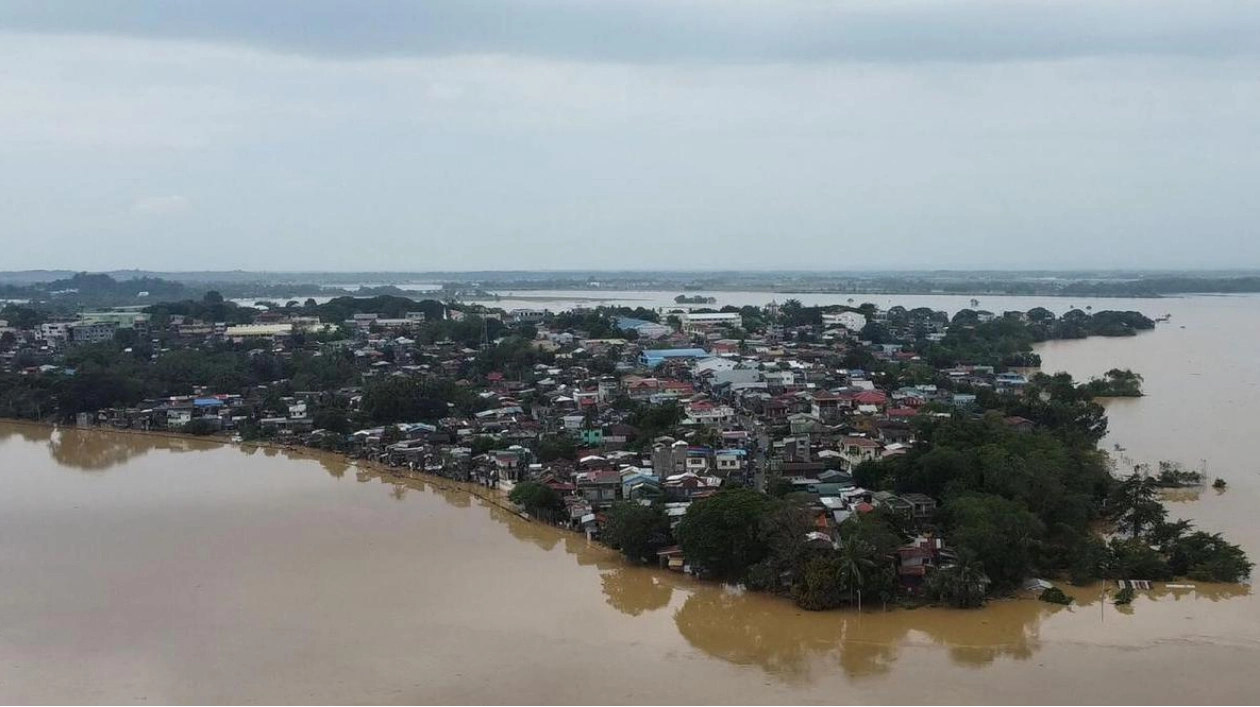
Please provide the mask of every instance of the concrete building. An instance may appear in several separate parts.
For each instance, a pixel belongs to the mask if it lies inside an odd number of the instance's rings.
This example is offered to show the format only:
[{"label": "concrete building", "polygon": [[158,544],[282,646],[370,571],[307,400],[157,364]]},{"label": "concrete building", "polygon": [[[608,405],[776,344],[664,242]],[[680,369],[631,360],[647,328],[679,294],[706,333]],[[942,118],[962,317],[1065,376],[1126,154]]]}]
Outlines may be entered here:
[{"label": "concrete building", "polygon": [[690,332],[701,331],[723,326],[730,327],[743,327],[742,316],[736,312],[710,312],[706,313],[688,312],[682,312],[674,315],[678,317],[684,331]]},{"label": "concrete building", "polygon": [[822,324],[825,326],[841,326],[851,331],[859,331],[864,328],[867,322],[866,317],[860,313],[847,311],[836,313],[824,313],[822,316]]},{"label": "concrete building", "polygon": [[98,343],[112,340],[118,327],[112,322],[77,322],[69,325],[69,341],[76,343]]},{"label": "concrete building", "polygon": [[290,323],[281,323],[277,324],[257,324],[230,326],[224,330],[224,336],[228,338],[249,338],[264,337],[287,336],[292,334],[294,326]]}]

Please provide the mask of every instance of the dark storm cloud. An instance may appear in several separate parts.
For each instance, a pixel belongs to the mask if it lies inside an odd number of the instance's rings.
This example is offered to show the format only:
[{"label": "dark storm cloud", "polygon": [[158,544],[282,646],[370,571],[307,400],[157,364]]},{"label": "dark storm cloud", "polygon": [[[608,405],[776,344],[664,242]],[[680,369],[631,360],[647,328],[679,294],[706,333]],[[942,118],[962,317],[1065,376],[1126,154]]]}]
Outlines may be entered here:
[{"label": "dark storm cloud", "polygon": [[503,54],[586,61],[742,63],[858,61],[881,62],[981,62],[1131,55],[1154,55],[1222,58],[1260,52],[1260,3],[1218,0],[1114,2],[1044,1],[897,2],[696,2],[688,0],[413,0],[170,0],[146,2],[131,0],[7,0],[0,4],[0,28],[20,32],[81,33],[236,44],[264,50],[337,58]]}]

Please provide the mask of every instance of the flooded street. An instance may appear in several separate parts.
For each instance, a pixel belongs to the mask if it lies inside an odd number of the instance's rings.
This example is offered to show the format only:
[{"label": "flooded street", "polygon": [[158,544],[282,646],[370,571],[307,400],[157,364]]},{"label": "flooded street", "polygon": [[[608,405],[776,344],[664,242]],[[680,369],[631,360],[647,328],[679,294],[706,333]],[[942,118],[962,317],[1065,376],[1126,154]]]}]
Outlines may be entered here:
[{"label": "flooded street", "polygon": [[[6,702],[389,702],[615,702],[1222,703],[1260,700],[1251,672],[1260,655],[1260,607],[1247,587],[1211,587],[1143,592],[1130,608],[1101,601],[1098,587],[1073,591],[1081,603],[1067,608],[1028,600],[1000,601],[981,611],[935,610],[807,613],[782,600],[728,590],[667,572],[626,566],[617,556],[580,538],[527,522],[452,487],[379,476],[332,457],[240,449],[201,441],[0,423],[0,699]],[[1260,406],[1260,372],[1245,338],[1260,330],[1260,298],[1201,297],[1145,301],[1136,307],[1152,315],[1173,313],[1173,321],[1139,338],[1052,343],[1041,347],[1045,367],[1087,378],[1119,365],[1145,374],[1148,398],[1109,402],[1112,432],[1104,445],[1120,444],[1135,462],[1173,458],[1229,480],[1228,491],[1184,494],[1171,504],[1172,516],[1194,518],[1203,529],[1223,532],[1260,559],[1260,531],[1253,517],[1260,495],[1260,468],[1248,444]],[[1004,298],[988,298],[980,306],[1001,310]]]}]

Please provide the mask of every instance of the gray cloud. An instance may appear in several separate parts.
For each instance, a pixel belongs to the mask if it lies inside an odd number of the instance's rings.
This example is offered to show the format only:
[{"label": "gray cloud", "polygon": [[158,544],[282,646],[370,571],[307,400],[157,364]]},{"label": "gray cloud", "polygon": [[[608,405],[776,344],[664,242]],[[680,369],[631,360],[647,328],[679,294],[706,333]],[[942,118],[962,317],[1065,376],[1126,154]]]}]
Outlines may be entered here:
[{"label": "gray cloud", "polygon": [[1260,3],[1231,0],[1059,0],[973,0],[966,2],[887,0],[863,3],[810,0],[734,0],[707,2],[688,0],[101,0],[8,0],[0,5],[0,29],[54,33],[81,33],[239,44],[263,50],[327,57],[438,56],[466,54],[505,54],[581,61],[747,63],[852,61],[863,62],[989,62],[1131,55],[1154,55],[1217,58],[1255,55],[1260,49]]}]

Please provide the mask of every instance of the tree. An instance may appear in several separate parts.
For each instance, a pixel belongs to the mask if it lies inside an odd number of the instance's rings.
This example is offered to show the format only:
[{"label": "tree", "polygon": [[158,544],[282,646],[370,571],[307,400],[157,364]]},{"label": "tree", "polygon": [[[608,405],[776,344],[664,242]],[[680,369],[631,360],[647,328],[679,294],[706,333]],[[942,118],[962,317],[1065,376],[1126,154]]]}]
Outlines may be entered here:
[{"label": "tree", "polygon": [[183,425],[180,431],[188,434],[200,436],[211,435],[220,430],[220,425],[218,420],[214,420],[203,417],[191,420]]},{"label": "tree", "polygon": [[971,553],[991,580],[998,586],[1007,587],[1017,586],[1029,573],[1033,566],[1034,552],[1039,545],[1045,529],[1040,520],[1019,503],[991,494],[973,494],[949,499],[944,509],[954,544],[962,551]]},{"label": "tree", "polygon": [[937,600],[958,608],[978,608],[984,604],[987,588],[987,580],[978,562],[970,553],[962,553],[956,562],[941,568],[929,577],[927,586],[929,594]]},{"label": "tree", "polygon": [[222,304],[224,301],[222,294],[215,290],[208,290],[203,297],[203,302],[210,305],[218,304]]},{"label": "tree", "polygon": [[557,492],[547,485],[531,481],[516,484],[509,495],[509,500],[520,506],[533,517],[548,521],[556,520],[565,507],[563,500]]},{"label": "tree", "polygon": [[540,438],[536,445],[536,452],[539,462],[544,463],[561,459],[573,460],[577,452],[577,447],[573,438],[566,435],[547,435]]},{"label": "tree", "polygon": [[351,430],[347,411],[340,408],[327,407],[316,410],[312,417],[313,428],[326,430],[330,432],[345,434]]},{"label": "tree", "polygon": [[840,578],[843,571],[840,560],[835,553],[828,552],[810,557],[805,563],[799,580],[793,585],[792,594],[793,601],[802,608],[813,611],[821,611],[840,607],[844,598],[844,592]]},{"label": "tree", "polygon": [[1127,531],[1133,537],[1138,537],[1147,529],[1163,522],[1168,512],[1158,500],[1158,487],[1154,479],[1140,475],[1136,471],[1124,479],[1114,490],[1109,500],[1110,509],[1120,528]]},{"label": "tree", "polygon": [[614,504],[608,511],[606,524],[603,530],[602,536],[606,543],[622,552],[628,559],[638,562],[646,562],[655,558],[655,553],[662,547],[668,544],[670,537],[670,527],[669,520],[660,506],[654,505],[645,505],[631,501],[623,501]]},{"label": "tree", "polygon": [[417,379],[392,376],[369,384],[365,390],[362,402],[362,409],[375,423],[426,421],[435,421],[448,415],[447,397],[452,391],[434,388]]},{"label": "tree", "polygon": [[735,488],[722,490],[713,496],[693,503],[677,528],[676,535],[690,564],[713,577],[737,581],[743,580],[752,566],[762,560],[768,552],[767,543],[761,532],[762,520],[771,510],[772,500],[767,496],[751,489]]},{"label": "tree", "polygon": [[836,555],[838,571],[838,581],[852,604],[860,601],[861,592],[868,582],[878,566],[875,548],[854,534],[841,539]]},{"label": "tree", "polygon": [[1175,575],[1183,575],[1193,580],[1207,582],[1239,582],[1250,576],[1253,565],[1239,546],[1229,543],[1219,534],[1196,531],[1178,539],[1173,543],[1169,557],[1169,568]]},{"label": "tree", "polygon": [[746,579],[750,588],[776,592],[791,586],[801,574],[808,552],[805,544],[806,534],[813,530],[813,518],[807,507],[800,503],[789,501],[777,501],[761,521],[761,535],[767,550],[766,556],[751,569]]}]

